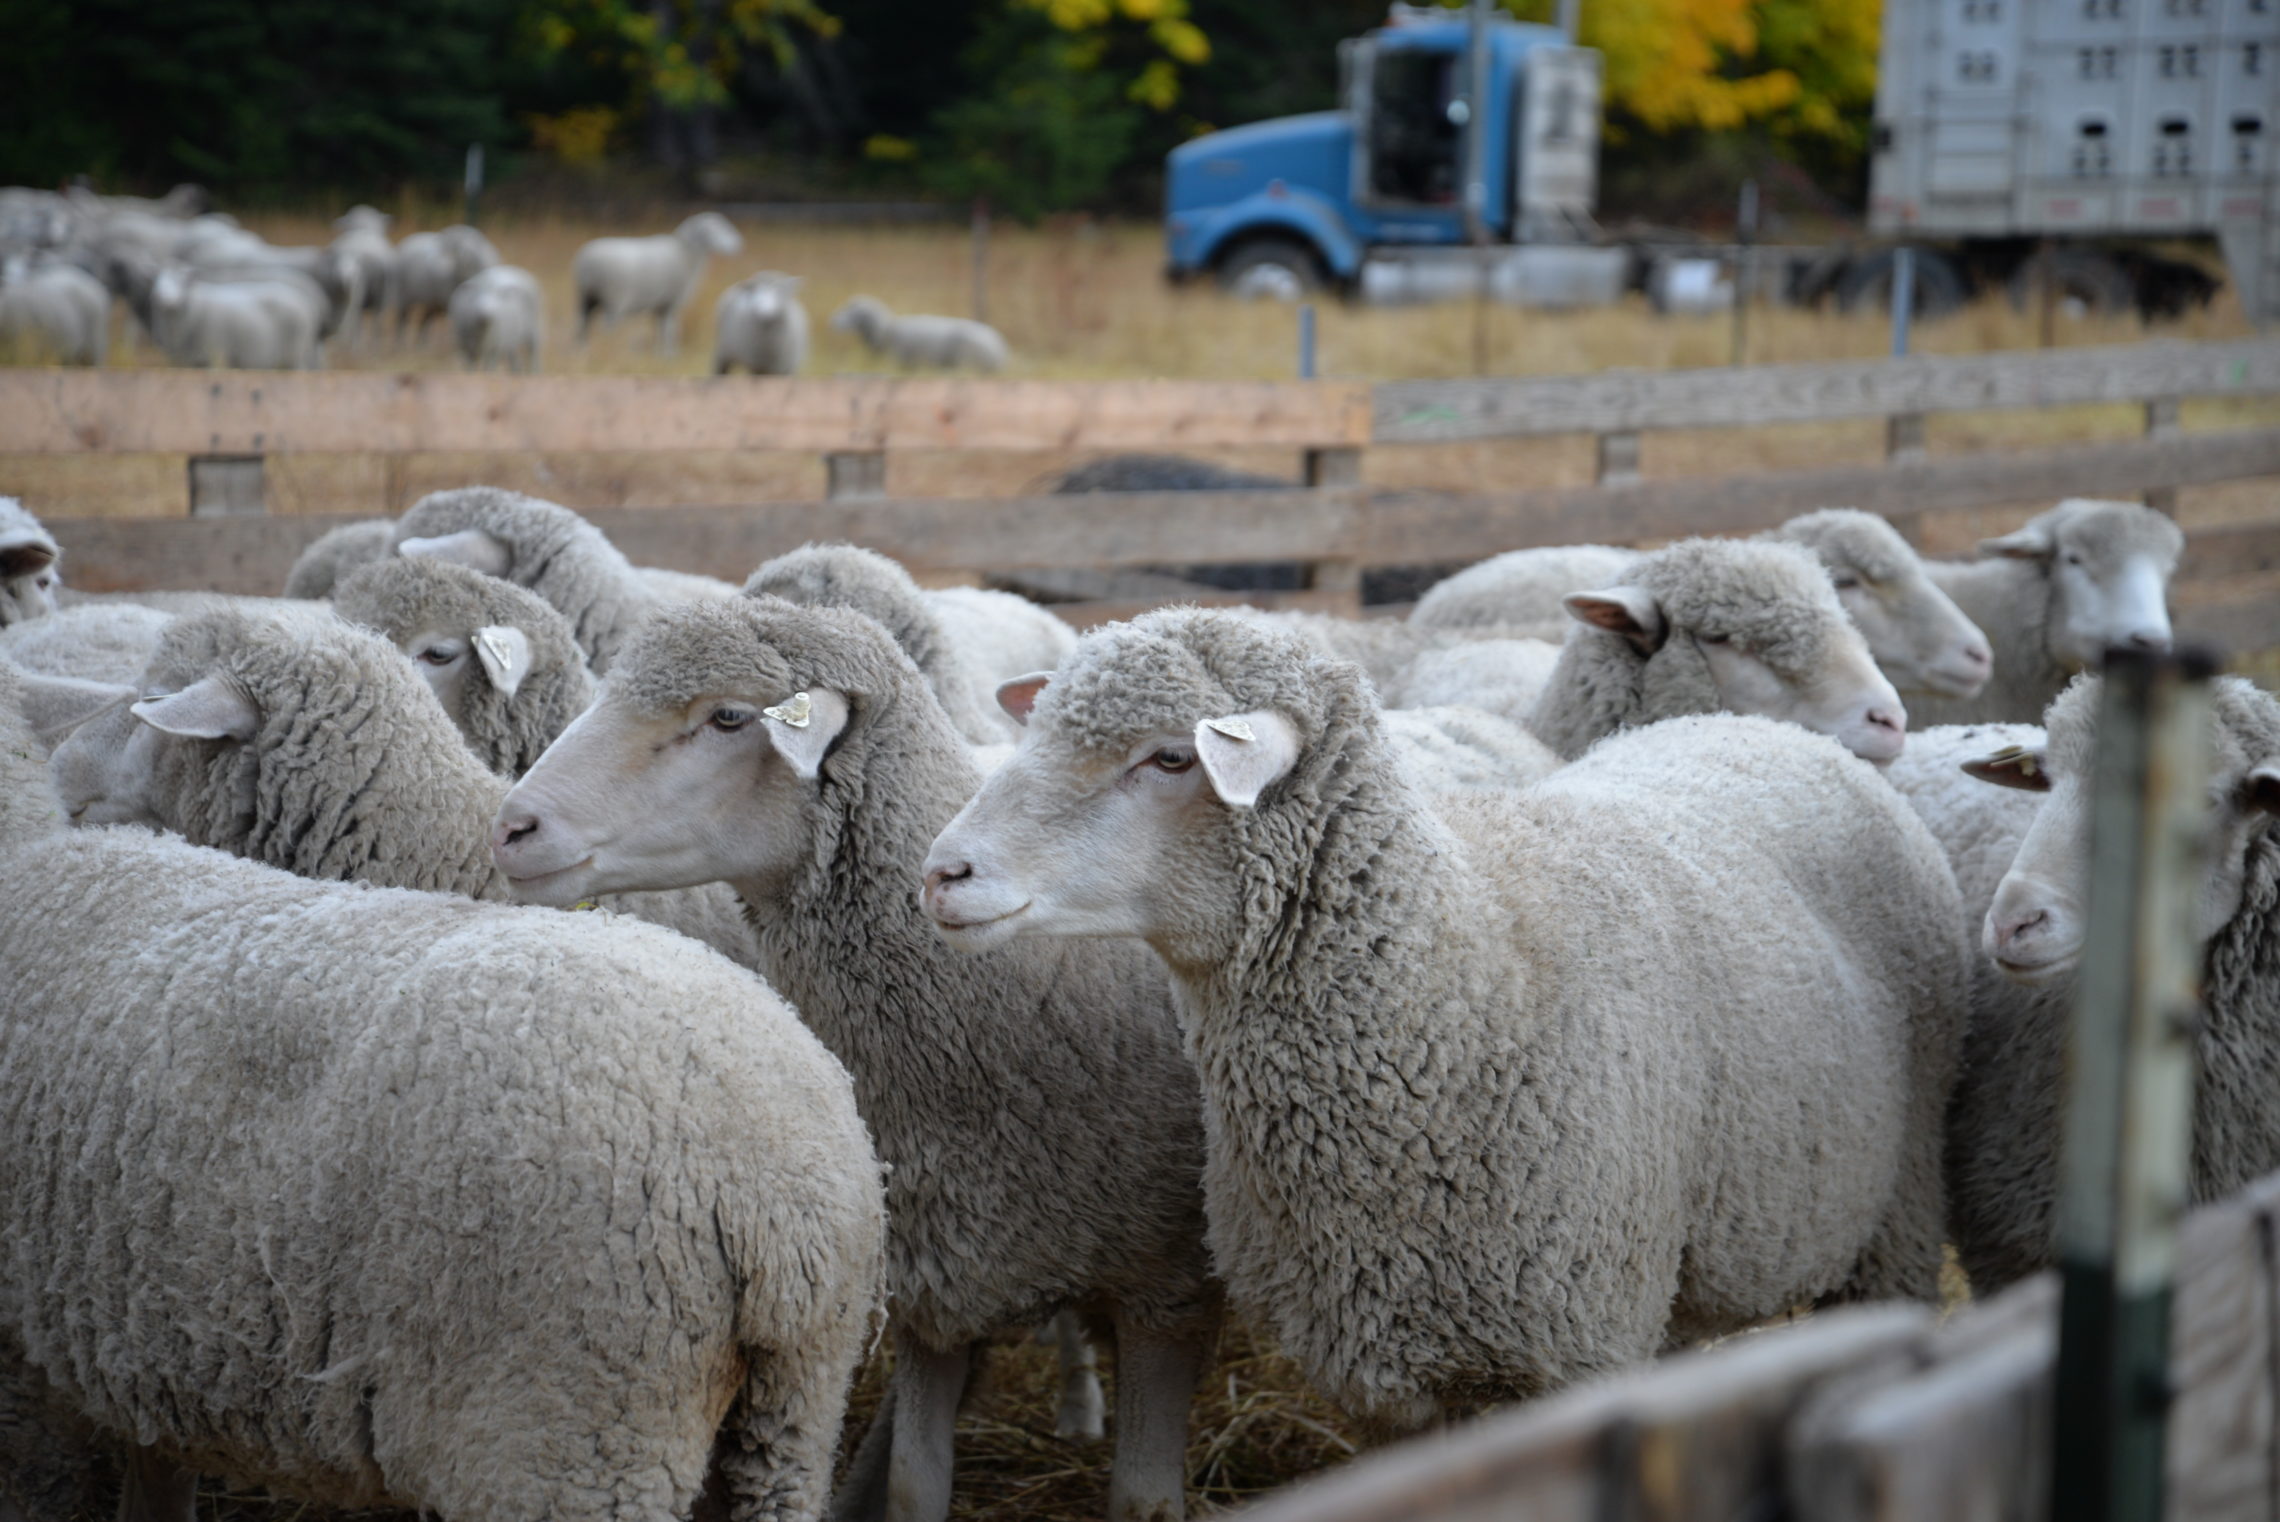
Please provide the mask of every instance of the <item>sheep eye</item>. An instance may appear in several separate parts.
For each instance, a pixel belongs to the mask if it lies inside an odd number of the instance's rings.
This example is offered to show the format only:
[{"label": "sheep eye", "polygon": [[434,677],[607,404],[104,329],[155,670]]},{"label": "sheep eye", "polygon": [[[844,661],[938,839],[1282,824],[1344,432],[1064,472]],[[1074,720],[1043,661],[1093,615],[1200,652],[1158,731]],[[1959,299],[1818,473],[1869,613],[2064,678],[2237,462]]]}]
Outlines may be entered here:
[{"label": "sheep eye", "polygon": [[443,666],[451,664],[458,656],[458,652],[447,647],[430,647],[419,652],[417,657],[421,662],[435,666]]},{"label": "sheep eye", "polygon": [[1861,578],[1856,575],[1843,575],[1833,578],[1833,585],[1837,590],[1842,591],[1857,589],[1863,584]]},{"label": "sheep eye", "polygon": [[722,706],[713,711],[707,722],[713,729],[725,733],[731,733],[746,727],[755,715],[751,709],[734,706]]},{"label": "sheep eye", "polygon": [[1150,764],[1167,773],[1177,774],[1185,771],[1193,765],[1196,759],[1195,752],[1189,747],[1170,746],[1159,749],[1150,759]]},{"label": "sheep eye", "polygon": [[2067,551],[2063,558],[2066,565],[2079,567],[2084,564],[2084,558],[2079,552]]},{"label": "sheep eye", "polygon": [[1709,645],[1724,645],[1729,643],[1731,639],[1731,634],[1706,634],[1696,636],[1701,643]]}]

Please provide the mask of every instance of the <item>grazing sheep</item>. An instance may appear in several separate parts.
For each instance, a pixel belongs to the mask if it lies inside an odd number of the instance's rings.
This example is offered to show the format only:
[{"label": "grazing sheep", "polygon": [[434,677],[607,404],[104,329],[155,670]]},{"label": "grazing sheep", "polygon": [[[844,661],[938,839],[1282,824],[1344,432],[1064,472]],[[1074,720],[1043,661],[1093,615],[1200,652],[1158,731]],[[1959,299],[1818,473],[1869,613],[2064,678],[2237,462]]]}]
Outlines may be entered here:
[{"label": "grazing sheep", "polygon": [[404,343],[407,324],[413,325],[413,341],[423,339],[429,321],[446,313],[451,295],[462,282],[501,261],[497,250],[480,231],[460,223],[441,230],[408,235],[396,246],[396,342]]},{"label": "grazing sheep", "polygon": [[[1985,685],[1992,667],[1987,638],[1939,586],[1911,546],[1882,517],[1852,509],[1826,509],[1796,517],[1757,539],[1801,546],[1817,555],[1880,668],[1901,692],[1968,699]],[[1493,557],[1443,580],[1423,594],[1411,618],[1423,627],[1457,629],[1503,624],[1513,633],[1559,641],[1563,636],[1562,600],[1568,593],[1620,583],[1643,553],[1608,546],[1582,545],[1516,551]]]},{"label": "grazing sheep", "polygon": [[0,1446],[42,1448],[51,1468],[85,1468],[93,1446],[136,1453],[148,1515],[190,1516],[188,1471],[223,1471],[323,1507],[420,1509],[462,1522],[686,1516],[714,1461],[739,1522],[821,1516],[848,1385],[876,1302],[883,1232],[880,1176],[844,1071],[768,988],[721,958],[649,925],[302,880],[175,839],[118,829],[69,831],[0,671],[0,877],[22,888],[0,906],[0,1154]]},{"label": "grazing sheep", "polygon": [[355,337],[361,338],[366,320],[377,322],[396,302],[397,254],[385,231],[393,219],[387,214],[367,205],[358,205],[333,222],[337,233],[330,248],[354,270],[361,298],[353,318]]},{"label": "grazing sheep", "polygon": [[725,375],[740,366],[753,375],[796,375],[804,368],[809,350],[809,318],[796,293],[802,283],[800,278],[772,271],[758,273],[728,288],[718,300],[715,319],[714,374]]},{"label": "grazing sheep", "polygon": [[296,560],[285,581],[281,596],[290,599],[330,599],[337,585],[361,565],[392,555],[394,548],[395,519],[369,519],[332,528],[309,545]]},{"label": "grazing sheep", "polygon": [[390,558],[360,568],[338,587],[333,608],[341,619],[377,631],[412,660],[475,755],[491,772],[519,777],[592,699],[593,683],[566,619],[550,605],[525,589],[453,563],[425,558]]},{"label": "grazing sheep", "polygon": [[856,296],[845,303],[833,316],[829,325],[836,331],[853,333],[871,350],[906,366],[948,369],[967,367],[993,373],[1004,370],[1009,358],[1006,342],[995,329],[979,321],[934,315],[896,315],[872,296]]},{"label": "grazing sheep", "polygon": [[2138,503],[2069,498],[2012,533],[1985,541],[1975,562],[1927,562],[1929,576],[1989,635],[1994,649],[1994,676],[1974,698],[1921,701],[1916,712],[1921,724],[1956,724],[1986,721],[2035,723],[2075,673],[2098,666],[2108,645],[2165,651],[2172,639],[2165,592],[2183,548],[2183,535],[2174,521]]},{"label": "grazing sheep", "polygon": [[234,227],[207,230],[184,238],[175,257],[202,276],[222,282],[291,277],[307,283],[320,303],[318,334],[320,341],[329,341],[362,308],[361,267],[351,253],[328,246],[276,246],[249,232]]},{"label": "grazing sheep", "polygon": [[501,264],[476,272],[453,291],[447,304],[450,323],[463,361],[471,369],[491,369],[494,365],[514,372],[535,372],[542,340],[543,310],[538,282],[526,269]]},{"label": "grazing sheep", "polygon": [[1296,635],[1226,614],[1173,609],[1090,632],[1050,682],[1008,691],[1009,705],[1032,702],[1025,739],[928,853],[923,901],[945,936],[976,952],[1026,936],[1140,936],[1165,959],[1205,1097],[1210,1245],[1231,1292],[1326,1393],[1369,1420],[1411,1428],[1470,1403],[1530,1396],[1823,1296],[1937,1296],[1942,1224],[1938,1145],[1967,973],[1955,888],[1935,842],[1877,773],[1822,737],[1757,718],[1694,716],[1612,739],[1529,789],[1421,798],[1388,745],[1375,698],[1358,667],[1320,657]]},{"label": "grazing sheep", "polygon": [[[509,784],[476,759],[433,693],[395,646],[330,614],[265,617],[227,607],[170,623],[139,684],[118,690],[114,709],[82,725],[56,749],[52,770],[71,816],[84,824],[140,823],[307,877],[498,898],[506,886],[488,858],[489,822]],[[642,896],[609,906],[666,925],[749,963],[753,943],[731,893],[714,891]]]},{"label": "grazing sheep", "polygon": [[76,678],[124,686],[138,682],[172,614],[133,602],[80,603],[33,621],[0,627],[0,657],[27,671],[52,676]]},{"label": "grazing sheep", "polygon": [[493,851],[524,897],[560,904],[605,887],[734,882],[760,938],[757,964],[855,1074],[858,1102],[889,1167],[889,1290],[896,1350],[884,1482],[893,1518],[931,1522],[949,1509],[951,1421],[978,1341],[1076,1306],[1114,1320],[1118,1338],[1117,1445],[1108,1516],[1132,1522],[1180,1516],[1187,1401],[1210,1350],[1219,1301],[1202,1248],[1202,1122],[1161,965],[1136,941],[1025,948],[984,960],[965,959],[933,934],[911,891],[929,844],[982,779],[922,673],[882,626],[849,610],[757,597],[678,606],[653,617],[623,654],[598,702],[563,735],[500,807]]},{"label": "grazing sheep", "polygon": [[316,288],[286,273],[240,280],[199,277],[180,265],[161,269],[150,290],[153,336],[173,364],[203,368],[296,369],[317,367],[323,298]]},{"label": "grazing sheep", "polygon": [[62,364],[99,366],[107,362],[110,292],[101,280],[72,264],[57,262],[35,264],[17,255],[0,267],[0,344],[26,341],[52,352]]},{"label": "grazing sheep", "polygon": [[578,339],[585,342],[593,318],[598,312],[609,327],[628,315],[651,314],[657,318],[659,351],[670,355],[677,351],[681,311],[691,298],[712,255],[730,256],[742,251],[743,241],[731,223],[718,212],[704,211],[686,218],[673,233],[646,237],[610,237],[588,241],[575,254],[572,268],[579,306]]},{"label": "grazing sheep", "polygon": [[1727,711],[1782,719],[1831,736],[1864,759],[1888,762],[1904,746],[1908,714],[1843,609],[1819,560],[1802,548],[1770,541],[1684,540],[1640,558],[1616,587],[1568,594],[1565,602],[1575,622],[1528,727],[1564,758],[1573,759],[1605,735],[1679,715]]},{"label": "grazing sheep", "polygon": [[45,616],[55,612],[61,551],[53,537],[16,497],[0,496],[0,628]]}]

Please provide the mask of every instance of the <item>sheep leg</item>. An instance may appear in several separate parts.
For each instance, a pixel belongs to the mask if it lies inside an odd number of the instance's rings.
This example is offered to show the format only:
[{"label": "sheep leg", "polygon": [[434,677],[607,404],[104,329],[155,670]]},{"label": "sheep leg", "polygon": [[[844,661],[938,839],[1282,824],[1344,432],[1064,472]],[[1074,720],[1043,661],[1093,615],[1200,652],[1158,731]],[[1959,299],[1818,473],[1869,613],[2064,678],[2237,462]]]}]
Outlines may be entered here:
[{"label": "sheep leg", "polygon": [[680,314],[678,306],[659,313],[657,347],[661,355],[672,356],[677,353],[678,327]]},{"label": "sheep leg", "polygon": [[1059,1371],[1059,1402],[1056,1417],[1056,1436],[1066,1439],[1099,1440],[1104,1434],[1104,1399],[1097,1371],[1096,1353],[1076,1312],[1066,1309],[1057,1314],[1051,1325],[1051,1336],[1056,1345]]},{"label": "sheep leg", "polygon": [[[807,1357],[785,1352],[752,1355],[745,1385],[716,1441],[706,1492],[726,1501],[727,1522],[781,1522],[824,1516],[830,1497],[832,1467],[845,1411],[849,1365],[859,1345],[860,1320],[823,1338],[824,1351],[811,1349]],[[842,1356],[827,1356],[833,1343],[841,1343]]]},{"label": "sheep leg", "polygon": [[1117,1324],[1116,1429],[1108,1511],[1109,1522],[1178,1522],[1184,1514],[1188,1420],[1193,1393],[1213,1345],[1212,1335],[1172,1334],[1141,1327],[1120,1313]]},{"label": "sheep leg", "polygon": [[887,1477],[894,1432],[892,1391],[880,1404],[850,1460],[849,1467],[834,1496],[830,1515],[833,1522],[876,1522],[884,1516],[887,1503]]},{"label": "sheep leg", "polygon": [[941,1351],[924,1345],[912,1336],[898,1335],[889,1389],[894,1409],[892,1449],[888,1467],[886,1517],[889,1522],[940,1522],[948,1516],[952,1490],[955,1414],[974,1361],[970,1345]]},{"label": "sheep leg", "polygon": [[148,1448],[137,1448],[126,1463],[117,1522],[195,1522],[195,1477]]}]

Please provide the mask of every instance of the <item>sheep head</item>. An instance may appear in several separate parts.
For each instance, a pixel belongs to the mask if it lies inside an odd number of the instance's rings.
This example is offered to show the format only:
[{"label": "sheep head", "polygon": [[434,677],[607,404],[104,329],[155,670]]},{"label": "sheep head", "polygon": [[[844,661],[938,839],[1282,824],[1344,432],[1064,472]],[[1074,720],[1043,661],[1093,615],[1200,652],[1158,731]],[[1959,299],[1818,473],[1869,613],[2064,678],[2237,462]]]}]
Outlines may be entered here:
[{"label": "sheep head", "polygon": [[2040,567],[2051,591],[2045,630],[2048,655],[2070,669],[2095,668],[2110,645],[2157,651],[2169,649],[2172,636],[2166,601],[2167,586],[2183,550],[2183,534],[2174,521],[2138,503],[2069,498],[2010,534],[1981,542],[1981,555],[2031,562]]}]

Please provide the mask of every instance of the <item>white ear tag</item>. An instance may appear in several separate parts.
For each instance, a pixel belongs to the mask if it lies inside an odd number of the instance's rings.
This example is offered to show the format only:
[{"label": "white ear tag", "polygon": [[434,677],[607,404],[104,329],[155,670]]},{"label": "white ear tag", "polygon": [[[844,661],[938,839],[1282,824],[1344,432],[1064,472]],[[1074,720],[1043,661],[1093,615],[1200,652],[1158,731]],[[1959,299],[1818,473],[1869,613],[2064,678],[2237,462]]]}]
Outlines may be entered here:
[{"label": "white ear tag", "polygon": [[1257,737],[1251,726],[1240,717],[1227,717],[1204,721],[1207,727],[1241,742],[1254,742]]},{"label": "white ear tag", "polygon": [[523,631],[512,626],[486,626],[475,631],[474,640],[478,658],[495,686],[505,697],[512,699],[530,670],[532,662],[529,641]]},{"label": "white ear tag", "polygon": [[810,722],[812,710],[812,696],[806,691],[795,692],[784,704],[767,707],[762,710],[765,717],[796,728],[806,728]]},{"label": "white ear tag", "polygon": [[850,708],[844,696],[828,690],[796,692],[782,704],[769,706],[762,710],[771,744],[790,763],[796,775],[804,779],[815,779],[829,750],[844,729]]},{"label": "white ear tag", "polygon": [[1256,711],[1199,721],[1194,732],[1199,760],[1220,799],[1231,808],[1251,809],[1265,789],[1289,773],[1297,758],[1299,747],[1296,732],[1281,715],[1272,711]]}]

